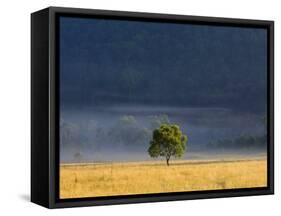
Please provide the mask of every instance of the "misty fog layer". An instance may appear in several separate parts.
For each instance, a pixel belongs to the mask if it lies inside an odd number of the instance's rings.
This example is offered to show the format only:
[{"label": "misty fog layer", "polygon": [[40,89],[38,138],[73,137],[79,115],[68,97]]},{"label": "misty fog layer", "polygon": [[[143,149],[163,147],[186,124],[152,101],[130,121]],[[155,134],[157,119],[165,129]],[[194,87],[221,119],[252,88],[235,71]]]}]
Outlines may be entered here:
[{"label": "misty fog layer", "polygon": [[[250,135],[253,137],[263,137],[266,133],[265,127],[263,121],[263,116],[255,114],[245,113],[236,113],[230,110],[221,108],[179,108],[171,107],[117,106],[115,107],[98,107],[91,109],[83,109],[79,111],[65,111],[61,113],[61,157],[62,161],[93,161],[97,162],[106,161],[148,160],[149,158],[147,151],[152,135],[153,130],[161,125],[161,123],[174,123],[180,125],[182,132],[188,136],[187,153],[184,158],[192,158],[199,155],[199,159],[205,157],[210,158],[215,154],[221,155],[226,153],[231,154],[240,154],[245,155],[265,151],[265,142],[259,146],[254,144],[244,143],[244,146],[216,146],[220,140],[227,139],[234,139],[238,137]],[[72,133],[70,139],[67,133]]]},{"label": "misty fog layer", "polygon": [[267,39],[266,30],[261,28],[248,28],[166,23],[159,23],[135,21],[61,17],[60,22],[60,135],[60,158],[62,162],[83,162],[92,161],[96,162],[115,161],[150,160],[147,151],[154,129],[165,123],[177,124],[188,138],[187,151],[183,158],[189,159],[218,157],[223,158],[229,155],[244,156],[266,154],[266,138],[267,70],[266,45]]}]

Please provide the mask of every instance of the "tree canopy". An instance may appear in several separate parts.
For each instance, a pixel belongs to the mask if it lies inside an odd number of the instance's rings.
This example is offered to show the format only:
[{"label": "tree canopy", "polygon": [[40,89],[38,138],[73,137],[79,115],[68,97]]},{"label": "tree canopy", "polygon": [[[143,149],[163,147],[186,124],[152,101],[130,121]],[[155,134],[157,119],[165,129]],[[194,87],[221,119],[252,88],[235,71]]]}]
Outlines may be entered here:
[{"label": "tree canopy", "polygon": [[172,156],[178,158],[182,157],[186,149],[187,140],[187,136],[183,134],[178,125],[172,124],[162,124],[161,126],[153,131],[153,136],[151,141],[148,150],[149,155],[154,158],[161,157],[165,157],[167,165],[169,166],[169,161]]}]

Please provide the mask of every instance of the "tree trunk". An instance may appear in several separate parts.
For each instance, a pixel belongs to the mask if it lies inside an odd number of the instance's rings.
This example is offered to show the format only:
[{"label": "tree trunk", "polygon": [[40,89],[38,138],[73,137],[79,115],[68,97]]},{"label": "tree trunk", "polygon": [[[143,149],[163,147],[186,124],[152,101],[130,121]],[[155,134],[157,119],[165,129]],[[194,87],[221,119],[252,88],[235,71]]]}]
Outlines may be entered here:
[{"label": "tree trunk", "polygon": [[167,167],[168,165],[169,167],[169,159],[171,158],[166,158]]}]

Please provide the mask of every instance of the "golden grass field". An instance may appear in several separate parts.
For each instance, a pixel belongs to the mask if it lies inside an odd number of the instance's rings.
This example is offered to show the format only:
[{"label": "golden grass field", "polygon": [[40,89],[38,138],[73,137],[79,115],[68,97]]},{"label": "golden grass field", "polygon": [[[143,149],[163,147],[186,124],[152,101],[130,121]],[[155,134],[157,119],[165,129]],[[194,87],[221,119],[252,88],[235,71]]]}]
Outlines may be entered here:
[{"label": "golden grass field", "polygon": [[91,197],[117,195],[156,193],[166,192],[185,191],[212,190],[238,188],[263,187],[267,185],[267,163],[265,159],[260,159],[256,160],[219,161],[172,161],[170,167],[166,166],[165,162],[161,161],[117,163],[95,164],[61,164],[60,169],[60,198],[68,198]]}]

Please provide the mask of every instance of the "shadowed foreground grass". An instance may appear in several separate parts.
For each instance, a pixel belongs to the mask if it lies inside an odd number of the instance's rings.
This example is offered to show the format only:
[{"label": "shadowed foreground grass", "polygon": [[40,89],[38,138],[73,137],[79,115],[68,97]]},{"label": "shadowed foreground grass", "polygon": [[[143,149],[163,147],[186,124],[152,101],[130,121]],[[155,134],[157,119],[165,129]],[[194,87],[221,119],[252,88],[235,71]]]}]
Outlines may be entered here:
[{"label": "shadowed foreground grass", "polygon": [[267,186],[267,167],[266,160],[252,160],[242,161],[198,161],[196,162],[182,161],[173,162],[168,168],[164,162],[142,162],[120,163],[92,164],[62,164],[60,167],[60,198],[68,198],[91,197],[117,195],[139,194],[184,191],[210,190],[239,188],[262,187]]}]

